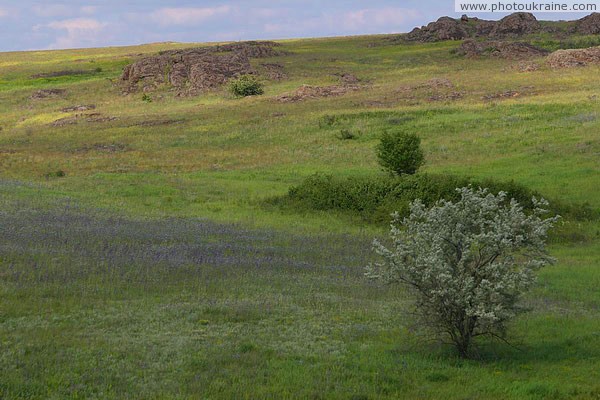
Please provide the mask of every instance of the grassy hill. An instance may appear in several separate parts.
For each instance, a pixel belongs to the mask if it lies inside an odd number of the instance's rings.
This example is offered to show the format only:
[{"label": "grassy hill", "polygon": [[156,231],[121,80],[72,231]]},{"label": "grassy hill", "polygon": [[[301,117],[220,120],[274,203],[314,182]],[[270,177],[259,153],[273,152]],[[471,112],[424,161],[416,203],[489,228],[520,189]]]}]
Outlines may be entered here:
[{"label": "grassy hill", "polygon": [[[597,399],[600,393],[600,233],[597,221],[566,221],[550,250],[560,263],[541,272],[539,286],[526,300],[533,311],[517,320],[511,328],[517,348],[494,342],[481,342],[479,360],[461,361],[447,348],[416,335],[404,307],[408,300],[398,288],[381,287],[362,278],[372,236],[385,236],[385,229],[348,214],[277,209],[264,202],[316,172],[367,177],[381,175],[373,149],[384,129],[405,129],[420,134],[426,155],[425,171],[515,181],[558,201],[600,208],[600,67],[550,70],[542,59],[525,62],[540,68],[523,73],[523,62],[497,59],[466,59],[452,53],[459,43],[402,44],[386,36],[281,41],[286,55],[251,62],[283,64],[288,79],[265,82],[265,95],[235,100],[223,89],[196,97],[178,97],[170,90],[123,95],[118,79],[124,66],[142,56],[191,44],[159,44],[131,47],[0,54],[0,360],[0,398],[258,398],[371,399],[398,398]],[[358,76],[362,89],[341,96],[282,103],[276,97],[304,85],[337,85],[341,72]],[[64,89],[63,93],[41,99],[30,98],[37,90]],[[77,105],[95,105],[90,111],[62,111]],[[339,139],[342,129],[354,133],[354,140]]]}]

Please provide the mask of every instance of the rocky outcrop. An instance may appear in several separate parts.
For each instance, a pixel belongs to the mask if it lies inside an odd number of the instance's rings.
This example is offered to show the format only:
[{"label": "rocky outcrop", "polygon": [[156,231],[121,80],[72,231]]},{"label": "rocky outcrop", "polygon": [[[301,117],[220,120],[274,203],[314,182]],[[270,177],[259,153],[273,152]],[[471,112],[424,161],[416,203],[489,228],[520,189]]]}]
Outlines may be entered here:
[{"label": "rocky outcrop", "polygon": [[464,41],[457,51],[457,54],[469,57],[494,57],[498,58],[520,60],[544,56],[548,54],[546,50],[538,48],[527,43],[521,42],[491,41],[476,41],[471,39]]},{"label": "rocky outcrop", "polygon": [[290,93],[283,94],[277,97],[276,100],[283,103],[304,101],[305,100],[329,97],[335,97],[344,95],[350,92],[356,91],[361,89],[361,87],[357,85],[344,85],[318,86],[304,85]]},{"label": "rocky outcrop", "polygon": [[593,48],[581,49],[577,49],[559,50],[552,53],[548,56],[546,62],[552,68],[568,68],[592,65],[600,65],[600,47],[591,47]]},{"label": "rocky outcrop", "polygon": [[406,39],[413,41],[431,42],[435,41],[452,40],[460,40],[471,36],[467,30],[467,25],[464,21],[458,20],[448,17],[440,17],[437,21],[429,23],[428,25],[420,28],[415,28],[414,30],[407,34]]},{"label": "rocky outcrop", "polygon": [[404,35],[404,39],[408,41],[429,42],[448,40],[461,40],[471,38],[476,38],[492,40],[497,40],[509,38],[516,38],[526,35],[544,32],[559,37],[569,33],[590,34],[600,34],[600,13],[594,13],[576,21],[547,21],[542,25],[532,13],[515,13],[496,21],[492,21],[469,17],[464,15],[459,19],[443,17],[420,28],[416,28],[408,34]]},{"label": "rocky outcrop", "polygon": [[515,13],[501,19],[496,23],[489,36],[492,38],[500,38],[525,35],[535,33],[541,31],[541,25],[534,15],[530,13]]},{"label": "rocky outcrop", "polygon": [[575,32],[582,34],[589,35],[596,34],[600,34],[600,13],[593,13],[577,21],[575,25]]},{"label": "rocky outcrop", "polygon": [[273,42],[241,42],[224,45],[181,50],[167,51],[155,56],[147,57],[125,67],[121,79],[126,92],[139,90],[150,91],[162,86],[168,86],[174,88],[182,95],[194,95],[221,86],[230,79],[243,74],[255,73],[250,63],[251,58],[273,57],[282,54],[277,48],[278,44]]}]

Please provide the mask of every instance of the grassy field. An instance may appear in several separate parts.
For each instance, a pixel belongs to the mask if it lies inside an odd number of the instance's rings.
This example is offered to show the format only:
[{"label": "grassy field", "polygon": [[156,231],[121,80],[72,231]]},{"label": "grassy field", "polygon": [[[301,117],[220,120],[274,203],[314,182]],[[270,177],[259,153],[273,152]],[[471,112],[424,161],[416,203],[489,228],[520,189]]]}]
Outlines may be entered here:
[{"label": "grassy field", "polygon": [[[466,60],[451,53],[458,43],[398,44],[383,36],[283,41],[287,55],[253,62],[283,63],[289,79],[265,83],[265,95],[236,100],[223,91],[183,99],[168,91],[150,93],[151,102],[143,101],[141,93],[123,95],[118,82],[122,68],[141,55],[190,45],[170,43],[132,47],[0,54],[0,398],[280,399],[285,398],[334,399],[600,399],[600,230],[597,221],[566,221],[562,229],[570,233],[552,241],[551,252],[560,262],[541,272],[539,286],[526,299],[532,310],[510,326],[516,349],[499,342],[481,342],[477,360],[461,360],[448,348],[418,335],[406,310],[409,301],[399,288],[381,286],[363,278],[363,268],[370,260],[370,239],[385,236],[385,227],[364,223],[359,217],[345,214],[277,209],[263,200],[281,195],[315,171],[345,176],[379,176],[374,148],[383,129],[406,129],[420,134],[426,154],[425,171],[515,181],[561,202],[582,204],[600,211],[600,84],[597,67],[550,71],[540,59],[538,71],[519,72],[519,62],[493,59]],[[276,102],[275,97],[304,85],[337,85],[337,73],[352,73],[361,79],[364,89],[343,96],[292,103]],[[55,126],[55,121],[76,115],[62,108],[94,103],[94,112],[110,119]],[[64,97],[31,100],[34,90],[64,88]],[[33,75],[66,70],[84,72],[42,79]],[[343,128],[357,135],[355,140],[340,140]],[[449,80],[453,87],[437,87],[431,80]]]}]

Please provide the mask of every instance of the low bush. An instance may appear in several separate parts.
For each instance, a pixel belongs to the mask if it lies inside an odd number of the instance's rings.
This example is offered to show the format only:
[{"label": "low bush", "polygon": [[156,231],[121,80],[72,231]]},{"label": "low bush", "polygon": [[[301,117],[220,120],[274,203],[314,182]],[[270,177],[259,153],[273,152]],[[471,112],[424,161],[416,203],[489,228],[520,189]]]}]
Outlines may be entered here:
[{"label": "low bush", "polygon": [[264,92],[262,85],[254,76],[250,75],[243,75],[229,82],[229,90],[234,96],[239,97],[243,97],[255,95],[262,95]]},{"label": "low bush", "polygon": [[341,140],[352,140],[357,138],[357,135],[353,132],[348,129],[341,129],[339,135],[336,137]]},{"label": "low bush", "polygon": [[[416,199],[420,199],[426,206],[431,206],[440,199],[457,201],[460,195],[455,188],[469,186],[485,188],[495,195],[502,191],[507,193],[507,198],[516,200],[528,211],[535,209],[531,197],[544,197],[539,193],[513,181],[498,181],[490,179],[476,179],[446,174],[423,174],[396,176],[381,175],[362,177],[337,177],[330,175],[317,173],[308,177],[300,184],[291,188],[287,195],[271,200],[275,205],[307,210],[334,210],[359,214],[366,221],[376,223],[389,223],[390,214],[398,212],[402,218],[410,213],[409,204]],[[573,220],[593,220],[598,218],[598,212],[585,205],[574,205],[551,201],[552,212]]]},{"label": "low bush", "polygon": [[386,170],[397,175],[410,174],[414,174],[424,162],[424,155],[420,145],[420,139],[416,134],[405,133],[401,131],[396,131],[392,132],[386,132],[382,135],[381,140],[377,148],[377,155],[381,166]]}]

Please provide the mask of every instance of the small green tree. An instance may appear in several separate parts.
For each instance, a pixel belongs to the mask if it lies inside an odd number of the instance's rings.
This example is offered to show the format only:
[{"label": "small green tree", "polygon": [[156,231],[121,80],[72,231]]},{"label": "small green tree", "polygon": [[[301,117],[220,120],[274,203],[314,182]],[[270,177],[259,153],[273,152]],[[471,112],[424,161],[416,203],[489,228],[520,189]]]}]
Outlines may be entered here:
[{"label": "small green tree", "polygon": [[420,145],[420,138],[414,134],[399,132],[386,132],[382,135],[381,140],[377,148],[377,155],[381,166],[385,169],[391,172],[399,175],[406,174],[414,174],[424,162],[424,155]]},{"label": "small green tree", "polygon": [[229,84],[229,90],[234,96],[239,97],[243,97],[255,95],[262,95],[264,92],[262,85],[254,76],[250,75],[243,75],[238,78],[230,81]]},{"label": "small green tree", "polygon": [[505,339],[506,323],[523,310],[518,304],[521,296],[535,281],[534,271],[554,261],[545,250],[546,233],[560,217],[542,218],[548,202],[534,199],[535,209],[530,215],[525,214],[522,207],[514,200],[506,201],[506,193],[500,192],[496,197],[485,189],[474,190],[467,187],[458,190],[462,198],[455,203],[443,200],[428,209],[418,200],[412,203],[410,216],[399,223],[397,215],[391,230],[392,248],[388,249],[378,241],[374,241],[374,248],[383,261],[367,267],[367,276],[385,281],[405,284],[414,296],[416,312],[424,326],[431,329],[440,337],[452,342],[462,357],[468,356],[474,338],[485,335]]}]

